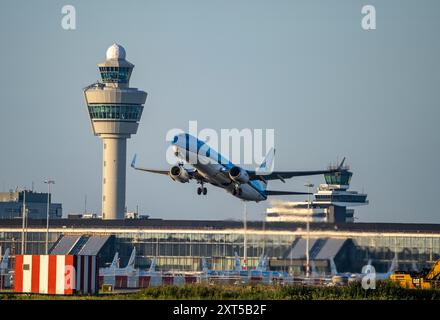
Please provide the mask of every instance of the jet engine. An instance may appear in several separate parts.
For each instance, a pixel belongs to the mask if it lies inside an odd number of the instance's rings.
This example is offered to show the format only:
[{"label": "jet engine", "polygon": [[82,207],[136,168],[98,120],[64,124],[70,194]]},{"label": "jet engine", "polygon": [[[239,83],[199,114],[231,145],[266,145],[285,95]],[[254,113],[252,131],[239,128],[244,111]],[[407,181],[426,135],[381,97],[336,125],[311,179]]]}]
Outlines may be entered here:
[{"label": "jet engine", "polygon": [[183,183],[189,182],[190,177],[188,172],[184,167],[175,165],[177,166],[173,166],[170,170],[170,177],[175,181],[177,181]]},{"label": "jet engine", "polygon": [[239,167],[233,167],[229,172],[229,176],[234,182],[241,183],[247,183],[249,180],[249,176],[247,172],[243,169]]}]

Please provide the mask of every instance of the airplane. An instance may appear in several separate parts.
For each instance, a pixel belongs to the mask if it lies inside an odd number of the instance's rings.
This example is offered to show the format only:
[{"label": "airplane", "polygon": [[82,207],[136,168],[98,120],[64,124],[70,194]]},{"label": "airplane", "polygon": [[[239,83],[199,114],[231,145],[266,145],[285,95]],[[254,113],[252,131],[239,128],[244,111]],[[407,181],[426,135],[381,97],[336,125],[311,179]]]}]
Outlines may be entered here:
[{"label": "airplane", "polygon": [[239,276],[240,272],[244,271],[242,268],[237,252],[234,252],[235,258],[235,260],[234,269],[230,270],[215,270],[209,269],[208,264],[205,257],[202,257],[202,272],[208,276]]},{"label": "airplane", "polygon": [[260,256],[258,264],[255,270],[258,271],[262,271],[260,272],[266,271],[267,267],[267,255],[265,255],[264,253]]},{"label": "airplane", "polygon": [[274,271],[267,270],[267,255],[262,254],[259,259],[259,260],[258,264],[256,268],[249,271],[252,278],[263,278],[260,280],[267,282],[271,279],[274,278],[282,278],[287,279],[288,277],[288,273],[286,272]]},{"label": "airplane", "polygon": [[149,273],[152,273],[156,272],[156,258],[153,258],[149,268]]},{"label": "airplane", "polygon": [[[364,271],[364,267],[362,272],[360,273],[348,273],[350,272],[343,273],[339,273],[336,268],[333,258],[328,259],[330,260],[331,272],[332,276],[336,276],[343,277],[347,278],[349,282],[354,281],[361,281],[364,276],[368,275],[369,274]],[[397,270],[398,266],[397,254],[396,254],[393,259],[387,272],[385,273],[375,273],[375,279],[378,280],[388,280],[391,274],[395,272]],[[371,266],[373,266],[371,261],[373,260],[369,259],[366,267]]]},{"label": "airplane", "polygon": [[[131,167],[137,170],[169,176],[174,181],[183,183],[187,183],[191,180],[195,180],[201,186],[196,189],[198,194],[207,195],[207,189],[204,184],[210,184],[216,187],[222,188],[241,200],[258,202],[267,200],[267,196],[288,195],[310,195],[306,192],[280,191],[267,190],[268,181],[273,180],[279,180],[285,183],[286,179],[301,176],[317,175],[341,171],[345,158],[344,158],[339,166],[335,169],[312,171],[271,171],[272,166],[275,153],[275,149],[271,148],[264,160],[257,170],[247,170],[235,165],[221,155],[204,142],[186,133],[175,135],[171,143],[174,154],[180,161],[178,165],[173,166],[170,170],[160,170],[138,167],[136,165],[136,159],[137,155],[135,154],[131,163]],[[183,162],[189,163],[193,168],[184,168]]]},{"label": "airplane", "polygon": [[10,251],[8,247],[5,251],[5,252],[2,260],[0,255],[0,262],[1,260],[0,267],[0,274],[3,275],[8,273],[8,269],[9,253]]},{"label": "airplane", "polygon": [[233,270],[209,270],[206,260],[203,256],[202,261],[202,271],[207,279],[211,277],[219,279],[224,278],[239,278],[248,280],[249,278],[254,280],[258,279],[262,282],[266,282],[270,283],[271,280],[275,278],[279,279],[288,277],[288,274],[286,272],[272,271],[267,271],[267,256],[263,254],[260,256],[258,264],[256,268],[252,269],[244,270],[241,265],[240,260],[237,253],[235,251],[235,264]]},{"label": "airplane", "polygon": [[102,276],[108,276],[125,275],[132,274],[137,272],[137,269],[135,269],[135,260],[136,250],[134,247],[133,249],[126,267],[122,268],[119,267],[119,255],[117,251],[110,266],[105,268],[100,268],[99,273]]},{"label": "airplane", "polygon": [[[116,252],[112,262],[109,267],[99,269],[99,275],[104,277],[104,283],[109,284],[115,285],[115,276],[128,276],[127,281],[136,281],[134,279],[147,276],[150,278],[149,282],[149,286],[157,286],[162,285],[162,272],[156,270],[156,258],[153,259],[148,271],[140,270],[135,268],[136,249],[134,247],[133,249],[126,267],[122,268],[119,267],[119,256],[118,252]],[[136,282],[133,282],[133,287],[137,286]],[[129,288],[131,283],[128,283]]]},{"label": "airplane", "polygon": [[12,271],[8,272],[9,252],[10,252],[9,248],[7,248],[2,259],[1,254],[0,257],[0,289],[9,288],[13,285]]},{"label": "airplane", "polygon": [[149,286],[158,286],[162,285],[162,272],[156,270],[156,258],[153,258],[152,260],[148,271],[140,271],[139,275],[142,276],[149,276],[150,278]]},{"label": "airplane", "polygon": [[113,270],[116,269],[120,268],[119,263],[120,261],[118,252],[116,252],[112,262],[109,267],[109,269]]}]

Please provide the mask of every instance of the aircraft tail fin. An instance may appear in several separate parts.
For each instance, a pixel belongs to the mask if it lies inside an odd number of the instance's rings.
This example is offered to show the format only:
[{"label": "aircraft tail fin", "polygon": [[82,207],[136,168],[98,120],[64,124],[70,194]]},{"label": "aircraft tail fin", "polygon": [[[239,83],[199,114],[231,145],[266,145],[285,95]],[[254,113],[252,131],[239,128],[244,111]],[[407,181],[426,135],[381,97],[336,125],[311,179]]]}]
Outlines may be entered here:
[{"label": "aircraft tail fin", "polygon": [[257,264],[256,270],[259,271],[263,271],[265,262],[264,263],[265,258],[264,254],[262,254],[259,259],[258,266]]},{"label": "aircraft tail fin", "polygon": [[338,273],[336,265],[333,258],[329,258],[330,263],[331,273],[332,275],[336,275]]},{"label": "aircraft tail fin", "polygon": [[119,259],[118,252],[116,252],[114,256],[113,260],[110,266],[111,269],[115,269],[119,268]]},{"label": "aircraft tail fin", "polygon": [[390,267],[388,271],[388,273],[392,273],[397,270],[398,266],[398,255],[396,252],[395,255],[391,263]]},{"label": "aircraft tail fin", "polygon": [[135,266],[135,264],[136,250],[134,246],[130,257],[126,268],[131,268],[129,267],[134,268]]},{"label": "aircraft tail fin", "polygon": [[202,270],[204,273],[208,272],[208,265],[205,257],[202,257],[202,263],[201,261],[202,266]]},{"label": "aircraft tail fin", "polygon": [[310,260],[311,274],[313,276],[317,276],[317,273],[315,264],[314,260]]},{"label": "aircraft tail fin", "polygon": [[238,256],[237,252],[234,252],[235,256],[235,271],[240,271],[241,269],[240,260]]},{"label": "aircraft tail fin", "polygon": [[267,154],[264,159],[260,166],[257,168],[256,173],[256,174],[260,175],[264,175],[263,176],[272,173],[274,166],[275,149],[272,147]]},{"label": "aircraft tail fin", "polygon": [[156,258],[153,258],[151,263],[150,265],[149,272],[155,272],[156,270]]},{"label": "aircraft tail fin", "polygon": [[1,262],[0,266],[0,270],[8,271],[7,270],[8,268],[9,254],[10,251],[8,247],[5,251],[3,259]]}]

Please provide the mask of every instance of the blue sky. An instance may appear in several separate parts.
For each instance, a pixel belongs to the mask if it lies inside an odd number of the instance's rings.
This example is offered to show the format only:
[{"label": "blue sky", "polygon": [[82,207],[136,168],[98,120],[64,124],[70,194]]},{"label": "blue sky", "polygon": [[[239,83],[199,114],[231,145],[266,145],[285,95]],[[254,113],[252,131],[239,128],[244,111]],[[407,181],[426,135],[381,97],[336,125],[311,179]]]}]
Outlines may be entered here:
[{"label": "blue sky", "polygon": [[[370,205],[356,209],[358,221],[425,222],[440,223],[437,200],[439,193],[440,134],[439,129],[440,39],[439,2],[398,0],[380,1],[247,1],[243,0],[201,1],[37,1],[3,0],[0,4],[1,71],[0,92],[2,99],[0,111],[0,186],[2,190],[34,184],[37,190],[45,190],[44,179],[49,176],[56,180],[54,199],[63,203],[65,213],[82,212],[86,193],[89,210],[100,211],[102,142],[92,134],[81,89],[99,78],[96,64],[104,60],[106,48],[116,41],[125,47],[128,60],[136,65],[130,83],[149,93],[138,133],[128,141],[127,162],[138,152],[140,165],[158,168],[168,168],[165,158],[167,130],[174,128],[188,130],[188,120],[197,120],[200,128],[275,128],[276,170],[319,169],[346,156],[354,172],[352,189],[369,193]],[[183,219],[241,219],[242,209],[240,201],[220,190],[211,188],[207,197],[196,196],[196,185],[180,185],[165,177],[139,173],[127,168],[127,207],[158,218]],[[364,31],[361,27],[361,9],[364,4],[373,4],[377,11],[377,31]],[[64,4],[75,5],[78,29],[69,31],[61,29],[61,9]],[[271,183],[270,189],[302,191],[305,181],[322,182],[323,177]],[[251,219],[261,219],[268,202],[249,206]]]}]

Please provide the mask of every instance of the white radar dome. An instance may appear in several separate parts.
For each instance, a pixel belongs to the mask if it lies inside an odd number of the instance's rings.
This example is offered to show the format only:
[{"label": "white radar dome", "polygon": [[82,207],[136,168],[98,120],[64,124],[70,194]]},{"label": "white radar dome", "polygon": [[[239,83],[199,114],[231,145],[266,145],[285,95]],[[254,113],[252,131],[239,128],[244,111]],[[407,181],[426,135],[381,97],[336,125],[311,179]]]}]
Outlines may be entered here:
[{"label": "white radar dome", "polygon": [[125,49],[121,46],[115,43],[107,49],[106,54],[106,58],[107,60],[114,59],[125,59],[126,54]]}]

